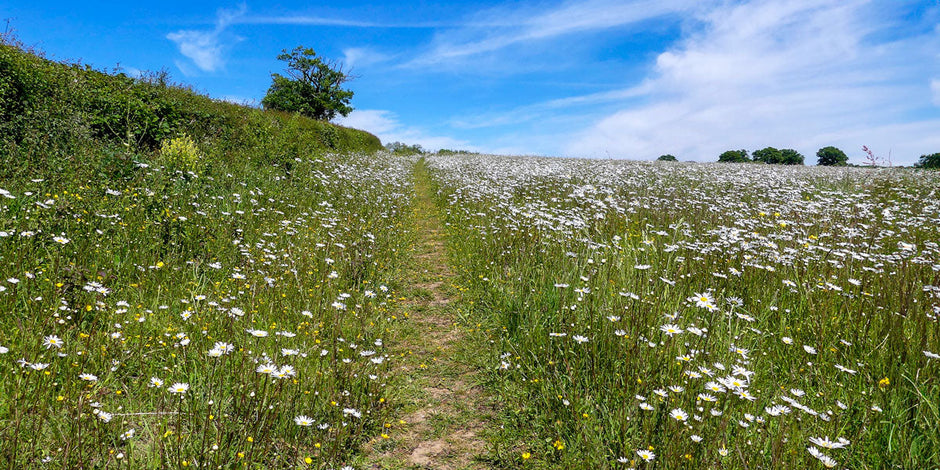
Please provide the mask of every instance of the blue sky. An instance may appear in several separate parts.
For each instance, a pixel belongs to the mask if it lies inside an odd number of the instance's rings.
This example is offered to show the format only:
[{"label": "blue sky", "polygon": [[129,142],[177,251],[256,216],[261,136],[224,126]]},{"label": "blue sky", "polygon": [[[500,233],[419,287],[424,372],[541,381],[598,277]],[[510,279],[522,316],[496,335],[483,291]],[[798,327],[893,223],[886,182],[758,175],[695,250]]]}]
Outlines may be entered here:
[{"label": "blue sky", "polygon": [[669,152],[684,160],[714,161],[726,149],[796,148],[813,164],[817,148],[835,144],[860,163],[863,144],[897,164],[913,164],[921,154],[940,151],[940,3],[936,0],[722,0],[622,0],[467,2],[352,1],[336,2],[51,1],[0,3],[0,19],[9,19],[19,38],[57,59],[78,60],[106,70],[119,65],[127,72],[167,69],[176,80],[219,99],[259,102],[270,83],[270,73],[283,71],[276,54],[302,44],[351,67],[358,78],[350,83],[355,111],[340,122],[374,132],[384,140],[417,143],[427,148],[458,148],[498,153],[650,159]]}]

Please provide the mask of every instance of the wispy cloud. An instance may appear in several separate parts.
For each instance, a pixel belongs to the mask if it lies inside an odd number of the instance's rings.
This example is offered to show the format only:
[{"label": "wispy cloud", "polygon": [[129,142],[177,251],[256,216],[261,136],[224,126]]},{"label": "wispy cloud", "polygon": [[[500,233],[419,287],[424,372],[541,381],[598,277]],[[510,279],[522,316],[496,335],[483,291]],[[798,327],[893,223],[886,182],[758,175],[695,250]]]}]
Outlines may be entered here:
[{"label": "wispy cloud", "polygon": [[466,129],[472,129],[492,127],[529,122],[536,120],[543,120],[560,111],[564,110],[568,112],[575,108],[594,107],[598,105],[611,104],[646,96],[652,91],[651,84],[645,81],[638,85],[625,88],[549,100],[542,102],[516,107],[507,111],[492,113],[464,116],[451,120],[451,125],[457,128]]},{"label": "wispy cloud", "polygon": [[436,22],[380,21],[354,20],[341,18],[299,14],[287,14],[289,15],[269,16],[255,15],[240,17],[236,23],[242,24],[285,25],[326,26],[379,29],[423,29],[446,28],[464,26],[467,24],[443,21]]},{"label": "wispy cloud", "polygon": [[[201,70],[207,72],[214,72],[224,67],[224,53],[231,43],[241,41],[238,37],[227,33],[227,28],[247,13],[247,6],[243,3],[237,10],[226,10],[222,9],[218,11],[214,30],[182,30],[171,33],[165,36],[176,44],[181,54],[189,59]],[[188,68],[178,63],[183,74],[187,74]]]},{"label": "wispy cloud", "polygon": [[391,59],[391,56],[374,50],[370,48],[356,47],[349,47],[342,50],[344,57],[343,62],[347,67],[366,66],[373,65],[379,63],[385,62]]},{"label": "wispy cloud", "polygon": [[[909,163],[921,152],[940,146],[940,138],[925,128],[940,128],[940,116],[935,111],[924,116],[924,104],[937,99],[938,82],[931,82],[932,93],[920,77],[932,76],[938,65],[931,58],[940,42],[937,32],[879,41],[872,17],[890,18],[893,4],[880,11],[868,1],[817,0],[796,2],[753,1],[718,7],[699,17],[706,27],[658,56],[655,73],[648,79],[649,92],[645,104],[626,107],[597,121],[561,146],[569,154],[599,156],[611,151],[633,158],[650,158],[670,152],[686,159],[711,160],[727,148],[795,147],[810,158],[821,145],[839,145],[852,155],[865,143],[885,154],[891,152]],[[890,19],[880,25],[890,29]]]},{"label": "wispy cloud", "polygon": [[346,117],[337,118],[334,122],[344,126],[365,130],[378,136],[385,144],[398,141],[406,143],[410,145],[419,144],[425,149],[435,151],[442,148],[474,150],[476,149],[468,142],[447,136],[435,135],[422,128],[405,125],[399,121],[395,114],[386,110],[355,110]]},{"label": "wispy cloud", "polygon": [[440,32],[429,51],[415,58],[409,65],[422,66],[443,63],[497,51],[514,45],[536,41],[542,41],[581,32],[598,31],[640,22],[689,9],[698,3],[690,0],[590,0],[579,2],[569,2],[550,10],[542,12],[510,11],[497,9],[481,12],[476,20],[468,21],[462,28]]}]

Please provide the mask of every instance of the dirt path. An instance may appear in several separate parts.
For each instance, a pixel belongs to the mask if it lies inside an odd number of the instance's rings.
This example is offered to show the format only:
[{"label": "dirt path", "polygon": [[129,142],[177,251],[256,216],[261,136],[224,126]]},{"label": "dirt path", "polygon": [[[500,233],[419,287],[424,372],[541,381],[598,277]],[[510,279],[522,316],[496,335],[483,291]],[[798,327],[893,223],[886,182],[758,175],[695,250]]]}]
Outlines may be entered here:
[{"label": "dirt path", "polygon": [[406,277],[403,308],[409,319],[408,325],[392,347],[397,355],[403,355],[398,372],[403,375],[405,384],[399,399],[407,402],[402,417],[385,433],[363,447],[363,463],[365,468],[438,469],[481,469],[487,467],[477,459],[488,451],[481,435],[487,418],[492,412],[492,402],[483,395],[476,372],[465,359],[472,349],[457,318],[459,313],[459,294],[454,275],[447,263],[444,242],[445,234],[436,208],[431,198],[430,182],[422,160],[415,168],[415,217],[417,229],[413,266]]}]

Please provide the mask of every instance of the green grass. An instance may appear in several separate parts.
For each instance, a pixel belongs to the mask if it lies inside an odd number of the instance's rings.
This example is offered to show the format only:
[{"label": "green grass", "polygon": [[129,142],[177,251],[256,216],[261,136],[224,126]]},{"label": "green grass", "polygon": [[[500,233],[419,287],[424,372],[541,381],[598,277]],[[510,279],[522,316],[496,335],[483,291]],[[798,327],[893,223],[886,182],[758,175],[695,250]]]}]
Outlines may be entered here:
[{"label": "green grass", "polygon": [[[373,153],[381,144],[370,134],[292,115],[271,113],[212,100],[155,75],[143,80],[44,59],[21,49],[7,36],[0,45],[0,314],[0,468],[334,468],[349,462],[359,442],[370,439],[390,417],[388,390],[390,363],[383,340],[395,323],[395,291],[411,237],[411,159]],[[300,415],[311,417],[310,427],[294,423]]]},{"label": "green grass", "polygon": [[[153,167],[137,169],[132,178],[122,181],[87,182],[59,191],[48,191],[43,181],[27,182],[0,202],[0,276],[4,292],[0,293],[0,344],[5,348],[0,409],[0,455],[10,468],[33,467],[46,458],[55,469],[125,464],[130,468],[235,465],[294,468],[312,457],[312,467],[335,466],[347,460],[356,443],[371,436],[387,419],[384,401],[389,362],[372,361],[385,358],[383,339],[392,321],[389,314],[397,266],[407,243],[409,162],[380,155],[353,155],[298,161],[289,180],[279,171],[247,171],[194,177]],[[294,367],[282,377],[255,371],[264,364]],[[314,427],[297,426],[292,419],[300,414],[315,418]],[[169,393],[174,382],[190,386],[184,395]],[[231,351],[212,358],[219,342],[232,345]],[[80,374],[94,374],[95,380],[83,380]],[[134,438],[121,438],[132,429]]]}]

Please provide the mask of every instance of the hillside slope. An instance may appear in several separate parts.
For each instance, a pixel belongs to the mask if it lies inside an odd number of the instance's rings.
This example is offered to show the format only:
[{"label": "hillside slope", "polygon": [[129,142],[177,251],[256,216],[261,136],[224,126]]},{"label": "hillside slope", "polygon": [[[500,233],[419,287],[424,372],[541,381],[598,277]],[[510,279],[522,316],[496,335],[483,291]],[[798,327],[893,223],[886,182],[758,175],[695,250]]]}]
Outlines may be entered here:
[{"label": "hillside slope", "polygon": [[259,164],[284,165],[297,154],[314,154],[330,151],[347,152],[380,150],[381,142],[373,134],[289,114],[269,112],[211,99],[183,86],[171,83],[165,71],[134,79],[123,73],[105,73],[79,63],[62,63],[46,59],[8,38],[0,38],[0,161],[0,178],[16,175],[41,177],[45,174],[66,172],[78,177],[97,177],[102,172],[113,171],[123,163],[150,160],[165,141],[186,136],[193,140],[204,160],[219,165],[242,159],[254,160]]}]

